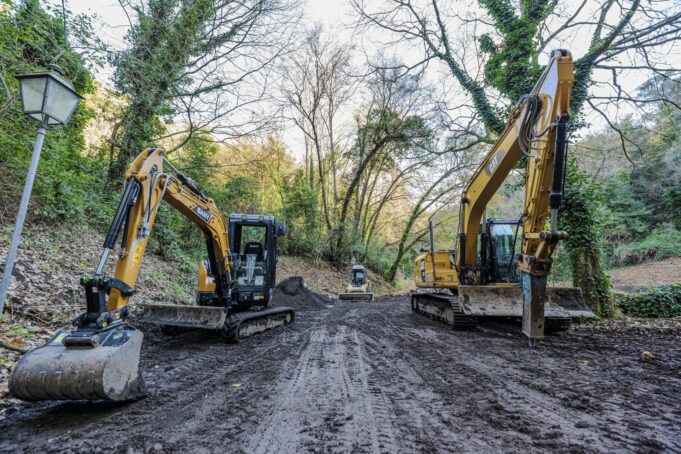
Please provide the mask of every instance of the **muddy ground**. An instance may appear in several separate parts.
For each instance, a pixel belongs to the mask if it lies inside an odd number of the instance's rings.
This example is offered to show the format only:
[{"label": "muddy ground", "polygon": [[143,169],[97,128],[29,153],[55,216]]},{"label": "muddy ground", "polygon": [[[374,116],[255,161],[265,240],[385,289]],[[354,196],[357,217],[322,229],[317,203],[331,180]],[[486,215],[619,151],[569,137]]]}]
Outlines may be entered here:
[{"label": "muddy ground", "polygon": [[[146,399],[127,404],[50,403],[30,404],[12,401],[0,425],[0,452],[245,452],[626,452],[681,452],[681,328],[673,323],[654,329],[628,324],[583,326],[563,335],[550,337],[535,350],[529,350],[521,335],[498,329],[458,333],[441,324],[411,313],[407,297],[393,297],[370,303],[306,304],[300,303],[295,325],[262,334],[235,345],[222,344],[217,337],[194,332],[168,339],[153,328],[146,329],[142,366],[150,394]],[[640,352],[651,351],[655,358],[642,361]]]}]

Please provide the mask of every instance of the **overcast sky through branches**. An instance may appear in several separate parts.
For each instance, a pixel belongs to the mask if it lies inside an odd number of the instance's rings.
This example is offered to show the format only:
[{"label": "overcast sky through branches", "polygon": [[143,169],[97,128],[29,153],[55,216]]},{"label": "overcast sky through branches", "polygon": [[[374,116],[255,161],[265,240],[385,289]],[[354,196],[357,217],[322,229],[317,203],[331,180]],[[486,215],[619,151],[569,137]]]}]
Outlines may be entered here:
[{"label": "overcast sky through branches", "polygon": [[[302,27],[308,28],[320,23],[335,41],[354,45],[353,61],[362,69],[366,69],[367,59],[386,58],[396,57],[406,63],[420,59],[419,50],[412,47],[409,43],[395,42],[395,37],[379,32],[364,33],[356,29],[357,18],[349,0],[307,0],[303,8]],[[71,0],[66,2],[67,8],[75,14],[87,14],[95,17],[94,24],[100,38],[114,51],[124,50],[126,46],[125,35],[135,17],[129,17],[119,1],[113,0]],[[456,83],[446,73],[446,69],[435,63],[428,67],[424,82],[438,85],[445,95],[457,101],[463,98]],[[303,153],[303,135],[294,127],[284,127],[279,135],[293,154],[300,159]],[[644,73],[638,72],[619,81],[627,91],[635,91],[636,87],[645,81]],[[574,35],[571,40],[571,50],[577,59],[588,46],[588,35],[583,38]],[[480,11],[476,3],[467,1],[455,1],[451,4],[458,14]],[[113,71],[111,67],[96,68],[96,78],[107,86],[112,87],[111,78]],[[598,130],[605,127],[605,121],[597,115],[589,114],[588,119],[592,125],[592,130]],[[391,55],[381,55],[387,43],[391,43],[390,49]],[[57,7],[61,7],[61,1],[49,0]],[[351,114],[347,112],[345,121],[351,121]],[[540,62],[546,61],[548,54],[541,57]],[[452,41],[459,40],[455,36]],[[593,79],[598,80],[595,73]]]}]

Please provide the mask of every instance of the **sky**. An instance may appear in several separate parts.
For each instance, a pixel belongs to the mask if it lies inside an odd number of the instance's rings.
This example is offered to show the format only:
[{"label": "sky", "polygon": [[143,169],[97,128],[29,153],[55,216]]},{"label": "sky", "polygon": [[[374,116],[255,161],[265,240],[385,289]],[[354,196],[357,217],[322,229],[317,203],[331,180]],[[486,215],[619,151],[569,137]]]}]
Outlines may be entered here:
[{"label": "sky", "polygon": [[[383,43],[394,38],[385,34],[373,32],[367,36],[359,36],[352,27],[355,19],[349,0],[307,0],[304,6],[303,24],[307,26],[318,22],[339,41],[353,44],[371,56],[377,54]],[[113,48],[119,50],[124,49],[126,45],[124,37],[129,27],[129,19],[117,0],[66,0],[67,7],[75,14],[83,13],[96,16],[94,23],[96,31],[103,40]],[[281,138],[297,158],[301,158],[303,146],[303,135],[294,127],[288,127],[283,130]],[[427,71],[431,81],[439,78],[455,87],[451,74],[442,77],[448,70],[441,64],[436,63]],[[583,39],[577,36],[570,40],[574,57],[579,57],[588,45],[588,35]],[[411,52],[409,45],[400,43],[396,51],[400,58],[407,61],[419,58],[420,52]],[[645,80],[639,73],[619,80],[625,87],[632,90]],[[454,0],[453,4],[457,11],[464,15],[466,11],[474,11],[477,7],[475,2]],[[104,67],[97,70],[96,77],[99,81],[111,87],[112,68]],[[604,120],[594,114],[590,119],[593,123],[591,131],[601,129],[605,126]],[[61,5],[60,0],[50,0],[57,5]],[[477,56],[469,54],[469,59]],[[357,58],[365,58],[362,54]]]}]

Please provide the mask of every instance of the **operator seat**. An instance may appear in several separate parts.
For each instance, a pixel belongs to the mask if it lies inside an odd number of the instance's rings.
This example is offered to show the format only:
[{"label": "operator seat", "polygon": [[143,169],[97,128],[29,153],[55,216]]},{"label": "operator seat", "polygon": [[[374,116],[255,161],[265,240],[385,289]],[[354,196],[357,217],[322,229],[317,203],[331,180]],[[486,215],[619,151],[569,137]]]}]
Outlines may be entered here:
[{"label": "operator seat", "polygon": [[261,283],[257,283],[256,277],[260,277],[264,276],[264,269],[262,263],[264,259],[264,249],[261,243],[257,242],[248,242],[244,247],[244,255],[246,259],[246,285],[261,285]]},{"label": "operator seat", "polygon": [[256,255],[256,261],[263,261],[264,253],[264,249],[262,244],[258,242],[247,242],[244,248],[244,255]]}]

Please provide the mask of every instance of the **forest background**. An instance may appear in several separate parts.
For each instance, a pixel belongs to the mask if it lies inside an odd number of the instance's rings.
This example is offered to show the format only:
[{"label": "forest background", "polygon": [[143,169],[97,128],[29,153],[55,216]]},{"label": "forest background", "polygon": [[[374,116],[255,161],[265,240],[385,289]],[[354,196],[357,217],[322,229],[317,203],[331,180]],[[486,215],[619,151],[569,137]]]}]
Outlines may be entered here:
[{"label": "forest background", "polygon": [[[21,113],[16,76],[57,63],[85,99],[67,126],[49,129],[30,208],[31,225],[79,224],[105,232],[117,206],[124,171],[130,160],[146,147],[164,147],[172,164],[193,178],[224,212],[270,213],[287,222],[289,233],[281,245],[283,253],[343,267],[360,261],[390,281],[411,276],[411,262],[428,244],[428,219],[434,220],[437,249],[453,249],[459,193],[505,124],[506,114],[523,93],[528,92],[555,47],[573,50],[576,74],[563,226],[572,236],[557,253],[552,282],[581,285],[591,306],[604,317],[613,314],[608,271],[623,266],[681,256],[681,54],[681,8],[676,2],[605,1],[481,0],[473,5],[445,1],[353,0],[342,3],[345,12],[337,28],[309,22],[309,5],[292,0],[121,0],[117,5],[129,21],[121,43],[115,47],[98,32],[103,22],[97,15],[73,13],[65,3],[0,0],[0,224],[6,233],[11,230],[37,127]],[[206,247],[199,231],[168,206],[162,206],[150,243],[153,250],[192,274]],[[517,169],[489,206],[488,217],[518,219],[522,205],[522,169]]]}]

